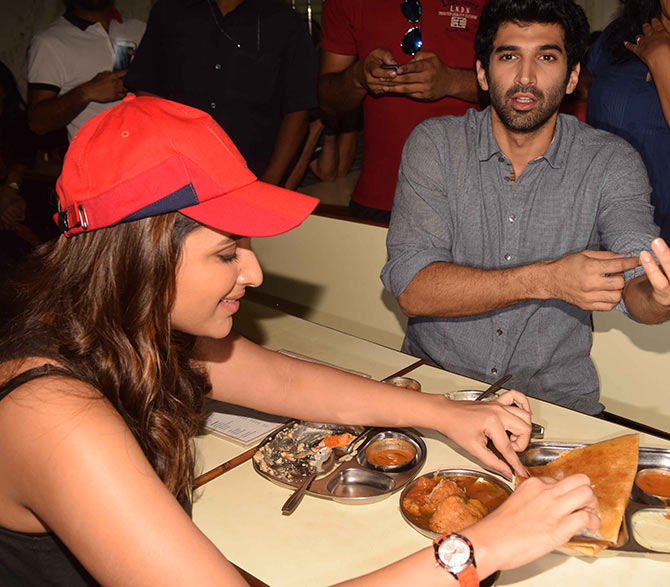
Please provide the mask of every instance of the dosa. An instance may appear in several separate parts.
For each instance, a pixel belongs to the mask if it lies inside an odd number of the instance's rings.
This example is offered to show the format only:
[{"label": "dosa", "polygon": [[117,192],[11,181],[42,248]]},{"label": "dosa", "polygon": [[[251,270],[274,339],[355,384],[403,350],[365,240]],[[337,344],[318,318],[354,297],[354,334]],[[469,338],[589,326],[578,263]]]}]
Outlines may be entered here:
[{"label": "dosa", "polygon": [[[623,518],[637,471],[639,444],[637,434],[631,434],[587,446],[567,451],[550,463],[542,466],[526,467],[531,477],[548,477],[558,480],[577,473],[584,473],[590,478],[598,503],[596,512],[601,521],[601,527],[593,539],[579,535],[574,537],[566,546],[588,556],[593,556],[603,549],[617,544]],[[516,486],[527,479],[517,477]]]}]

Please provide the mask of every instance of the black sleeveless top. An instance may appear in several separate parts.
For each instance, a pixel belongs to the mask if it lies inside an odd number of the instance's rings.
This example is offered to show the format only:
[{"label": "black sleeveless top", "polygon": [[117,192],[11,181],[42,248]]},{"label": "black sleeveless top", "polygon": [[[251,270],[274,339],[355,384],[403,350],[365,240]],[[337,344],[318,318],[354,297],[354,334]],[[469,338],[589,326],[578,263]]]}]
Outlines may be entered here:
[{"label": "black sleeveless top", "polygon": [[[38,586],[43,585],[69,587],[99,585],[57,536],[52,533],[29,533],[19,532],[0,527],[0,587],[25,586]],[[12,391],[27,382],[40,377],[58,375],[77,378],[68,370],[51,365],[44,365],[26,371],[13,378],[0,387],[0,401]],[[189,515],[191,515],[191,503],[187,498],[179,501]],[[73,500],[72,507],[76,508],[76,500]]]}]

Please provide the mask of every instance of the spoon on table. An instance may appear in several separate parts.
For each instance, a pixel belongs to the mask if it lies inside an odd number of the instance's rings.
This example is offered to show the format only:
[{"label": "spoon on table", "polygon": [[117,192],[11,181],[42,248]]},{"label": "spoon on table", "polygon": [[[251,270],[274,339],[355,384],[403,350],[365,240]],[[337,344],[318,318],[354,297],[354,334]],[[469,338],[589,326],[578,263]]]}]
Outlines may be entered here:
[{"label": "spoon on table", "polygon": [[295,510],[302,500],[308,488],[318,475],[332,466],[335,458],[335,454],[332,449],[322,449],[317,452],[313,463],[314,471],[308,475],[296,489],[293,494],[291,494],[282,507],[282,515],[291,515]]}]

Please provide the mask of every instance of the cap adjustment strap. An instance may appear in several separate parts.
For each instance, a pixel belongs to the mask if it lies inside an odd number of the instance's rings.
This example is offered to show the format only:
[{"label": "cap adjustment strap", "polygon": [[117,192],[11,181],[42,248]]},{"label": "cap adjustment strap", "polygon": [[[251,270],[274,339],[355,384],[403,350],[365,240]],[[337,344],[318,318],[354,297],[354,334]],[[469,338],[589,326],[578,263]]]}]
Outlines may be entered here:
[{"label": "cap adjustment strap", "polygon": [[[77,227],[81,227],[81,231],[86,231],[89,227],[89,223],[86,211],[83,205],[74,203],[63,210],[58,211],[58,225],[61,232],[68,232]],[[72,222],[73,217],[76,221]]]}]

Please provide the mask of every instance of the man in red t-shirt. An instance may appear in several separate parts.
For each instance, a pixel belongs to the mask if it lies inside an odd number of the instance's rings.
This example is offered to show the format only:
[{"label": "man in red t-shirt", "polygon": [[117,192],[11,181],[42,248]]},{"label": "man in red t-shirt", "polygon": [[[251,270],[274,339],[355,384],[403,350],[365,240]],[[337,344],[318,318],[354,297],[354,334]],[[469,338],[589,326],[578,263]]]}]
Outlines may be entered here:
[{"label": "man in red t-shirt", "polygon": [[[390,215],[403,144],[417,123],[431,117],[446,115],[463,115],[468,108],[476,107],[479,96],[474,70],[474,39],[485,0],[421,0],[422,15],[418,23],[408,21],[396,0],[325,0],[322,20],[322,50],[319,92],[321,107],[327,112],[343,113],[353,110],[362,102],[364,115],[364,143],[362,172],[352,196],[351,210],[355,215],[386,221]],[[402,51],[400,44],[404,35],[413,25],[421,28],[422,48],[412,57]],[[382,68],[382,64],[399,66],[397,70]],[[417,0],[405,0],[406,5]]]}]

